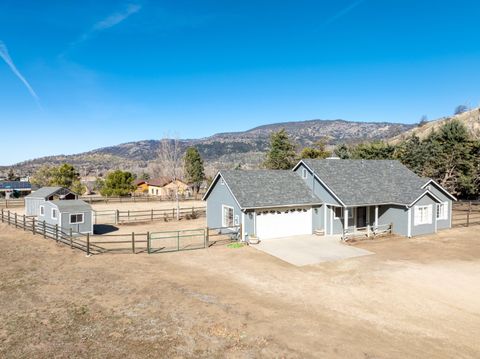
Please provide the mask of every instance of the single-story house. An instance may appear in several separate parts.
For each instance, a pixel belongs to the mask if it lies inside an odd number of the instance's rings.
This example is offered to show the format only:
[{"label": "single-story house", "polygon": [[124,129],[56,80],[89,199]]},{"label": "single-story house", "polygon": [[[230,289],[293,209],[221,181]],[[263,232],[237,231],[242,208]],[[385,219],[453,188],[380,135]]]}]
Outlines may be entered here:
[{"label": "single-story house", "polygon": [[242,240],[253,234],[260,239],[265,239],[300,234],[320,233],[324,235],[341,235],[364,230],[373,231],[392,224],[394,233],[409,237],[436,232],[438,230],[451,227],[452,202],[456,199],[432,179],[419,177],[399,162],[391,160],[343,160],[334,158],[323,160],[302,160],[290,171],[268,171],[264,170],[248,171],[235,170],[221,171],[217,174],[203,199],[207,201],[207,226],[212,227],[226,227],[242,225]]},{"label": "single-story house", "polygon": [[28,216],[37,216],[39,213],[39,206],[47,201],[58,200],[74,200],[78,199],[78,195],[66,188],[62,187],[42,187],[25,197],[25,214]]},{"label": "single-story house", "polygon": [[174,197],[178,188],[178,194],[181,196],[189,196],[191,193],[190,186],[181,180],[177,179],[173,179],[169,177],[161,177],[154,179],[147,181],[148,189],[148,194],[152,196],[170,197]]},{"label": "single-story house", "polygon": [[0,191],[7,199],[13,196],[18,197],[31,193],[32,189],[30,182],[26,181],[0,181]]},{"label": "single-story house", "polygon": [[148,192],[148,184],[146,180],[139,179],[135,179],[137,180],[134,180],[133,185],[135,186],[135,190],[134,193],[137,194],[147,194]]},{"label": "single-story house", "polygon": [[93,234],[93,215],[92,206],[81,200],[55,200],[51,201],[46,201],[42,204],[39,205],[38,221],[44,221],[51,225],[57,225],[62,231],[67,232],[72,229],[73,233],[88,233]]}]

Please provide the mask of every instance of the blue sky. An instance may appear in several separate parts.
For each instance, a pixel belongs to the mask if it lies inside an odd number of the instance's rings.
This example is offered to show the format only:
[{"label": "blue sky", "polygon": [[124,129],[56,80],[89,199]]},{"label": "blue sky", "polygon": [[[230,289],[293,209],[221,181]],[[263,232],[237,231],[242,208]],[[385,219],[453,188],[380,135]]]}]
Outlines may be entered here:
[{"label": "blue sky", "polygon": [[0,143],[0,164],[5,165],[46,155],[75,153],[134,140],[163,138],[167,133],[183,138],[203,137],[218,132],[244,130],[267,123],[315,119],[341,119],[361,121],[417,122],[423,114],[432,119],[451,114],[456,104],[479,105],[480,62],[479,29],[480,2],[471,0],[443,1],[424,0],[238,1],[34,1],[0,0],[0,122],[3,128]]}]

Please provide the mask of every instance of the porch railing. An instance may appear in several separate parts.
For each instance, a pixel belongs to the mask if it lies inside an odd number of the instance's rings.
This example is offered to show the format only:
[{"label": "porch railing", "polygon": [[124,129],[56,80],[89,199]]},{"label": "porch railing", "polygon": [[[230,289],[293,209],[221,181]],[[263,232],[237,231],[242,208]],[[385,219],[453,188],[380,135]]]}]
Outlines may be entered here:
[{"label": "porch railing", "polygon": [[342,241],[348,241],[353,239],[357,239],[374,238],[379,236],[388,235],[393,233],[393,223],[388,224],[378,225],[377,226],[373,225],[372,226],[360,227],[353,228],[353,227],[343,230],[342,237]]}]

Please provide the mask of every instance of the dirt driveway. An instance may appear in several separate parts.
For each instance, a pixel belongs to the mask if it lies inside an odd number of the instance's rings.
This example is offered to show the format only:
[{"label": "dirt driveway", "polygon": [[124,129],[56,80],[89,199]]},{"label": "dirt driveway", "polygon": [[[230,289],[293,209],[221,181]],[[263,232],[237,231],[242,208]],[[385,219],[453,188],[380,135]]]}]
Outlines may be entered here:
[{"label": "dirt driveway", "polygon": [[259,357],[300,358],[480,358],[478,335],[480,328],[480,240],[477,227],[442,232],[437,236],[363,243],[357,246],[377,254],[303,267],[296,267],[249,247],[233,249],[219,246],[204,250],[154,255],[107,255],[90,257],[38,237],[0,225],[0,357],[76,358],[159,358],[255,358]]}]

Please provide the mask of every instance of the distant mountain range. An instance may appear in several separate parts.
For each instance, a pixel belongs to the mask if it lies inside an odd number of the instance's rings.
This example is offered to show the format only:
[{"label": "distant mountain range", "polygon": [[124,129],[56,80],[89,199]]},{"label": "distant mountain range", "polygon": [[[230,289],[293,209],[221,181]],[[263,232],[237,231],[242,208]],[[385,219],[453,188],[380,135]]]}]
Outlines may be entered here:
[{"label": "distant mountain range", "polygon": [[[183,152],[188,146],[197,146],[206,164],[207,169],[213,171],[220,168],[231,168],[240,165],[244,168],[254,168],[260,165],[268,148],[270,133],[284,128],[299,149],[312,144],[321,139],[326,139],[331,146],[341,143],[356,143],[368,140],[388,139],[411,129],[415,125],[383,122],[356,122],[340,120],[311,120],[306,121],[279,123],[265,125],[241,132],[220,133],[201,139],[185,139],[179,141]],[[67,162],[77,167],[82,175],[101,174],[116,168],[133,171],[139,173],[152,170],[152,162],[157,158],[160,144],[160,140],[143,140],[97,149],[83,153],[71,155],[60,155],[44,157],[19,163],[13,166],[15,171],[25,175],[34,173],[37,168],[45,164],[54,165]],[[0,174],[7,171],[8,167],[0,167]]]}]

